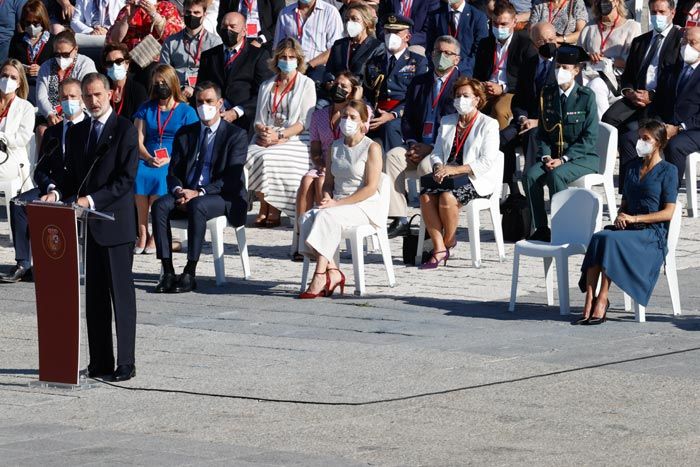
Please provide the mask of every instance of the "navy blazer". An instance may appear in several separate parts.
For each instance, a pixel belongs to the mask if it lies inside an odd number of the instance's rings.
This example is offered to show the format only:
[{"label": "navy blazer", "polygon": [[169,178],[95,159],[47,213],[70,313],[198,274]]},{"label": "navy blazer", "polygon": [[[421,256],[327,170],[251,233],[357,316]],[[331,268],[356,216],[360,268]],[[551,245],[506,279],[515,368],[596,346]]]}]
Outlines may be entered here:
[{"label": "navy blazer", "polygon": [[657,89],[657,95],[652,106],[654,113],[667,123],[674,125],[684,124],[687,130],[700,130],[700,66],[697,66],[687,82],[682,89],[678,89],[678,82],[684,67],[684,62],[680,61],[673,69],[666,70],[659,78]]},{"label": "navy blazer", "polygon": [[[480,41],[489,35],[488,18],[483,12],[465,2],[465,6],[460,18],[457,38],[461,46],[461,58],[459,69],[461,74],[469,77],[473,76],[476,56]],[[436,39],[441,36],[450,34],[450,12],[451,8],[448,3],[441,2],[439,8],[430,15],[431,19],[429,23],[428,36],[426,51],[426,56],[430,56],[433,50]]]},{"label": "navy blazer", "polygon": [[384,56],[385,52],[385,46],[383,42],[372,36],[368,36],[363,43],[361,43],[351,58],[348,66],[347,61],[350,44],[350,38],[345,37],[337,40],[330,50],[329,58],[326,64],[324,82],[333,81],[337,75],[342,71],[349,70],[363,82],[365,67],[368,61],[378,56]]},{"label": "navy blazer", "polygon": [[[431,15],[433,11],[437,9],[439,0],[413,0],[413,4],[411,8],[410,18],[414,23],[411,33],[412,37],[410,41],[410,45],[417,45],[426,47],[428,30]],[[380,2],[378,12],[378,16],[380,22],[377,26],[377,34],[380,39],[384,38],[383,26],[383,22],[386,17],[391,14],[400,14],[401,10],[401,0],[385,0]]]},{"label": "navy blazer", "polygon": [[[422,141],[423,126],[430,107],[434,99],[433,90],[436,80],[433,70],[414,77],[406,94],[406,104],[401,123],[403,137],[405,141],[413,140],[418,142]],[[456,112],[453,105],[452,89],[456,80],[460,76],[458,68],[451,76],[449,80],[443,87],[444,89],[437,104],[436,124],[433,133],[435,137],[442,117]]]},{"label": "navy blazer", "polygon": [[[52,184],[56,186],[62,185],[65,172],[64,155],[62,146],[62,142],[64,119],[58,123],[47,128],[44,134],[41,145],[38,152],[39,162],[36,167],[33,176],[34,180],[42,195],[47,193],[48,186]],[[49,144],[56,145],[55,148],[51,154],[45,154]]]},{"label": "navy blazer", "polygon": [[[207,195],[219,195],[224,199],[226,206],[226,215],[230,223],[235,226],[239,226],[245,223],[247,211],[247,190],[245,185],[244,166],[247,154],[247,133],[238,127],[225,121],[221,120],[214,139],[209,184],[203,187]],[[200,121],[180,128],[174,137],[172,155],[167,178],[168,191],[172,192],[175,187],[194,189],[197,187],[187,185],[188,176],[195,167],[199,150],[199,139],[201,131]]]},{"label": "navy blazer", "polygon": [[544,82],[538,85],[536,81],[537,68],[539,63],[539,55],[536,54],[524,61],[520,71],[513,98],[511,102],[511,109],[513,116],[512,123],[517,123],[520,116],[524,116],[530,119],[538,119],[540,111],[540,96],[543,88],[547,86],[556,84],[555,69],[553,61],[550,66],[549,71]]},{"label": "navy blazer", "polygon": [[[522,30],[514,32],[507,52],[506,65],[506,80],[509,93],[515,93],[520,72],[523,68],[523,64],[527,61],[537,56],[537,52],[526,31]],[[474,70],[474,78],[483,82],[490,81],[493,70],[494,64],[494,53],[496,50],[496,38],[490,33],[488,37],[481,40],[478,48],[477,57]]]}]

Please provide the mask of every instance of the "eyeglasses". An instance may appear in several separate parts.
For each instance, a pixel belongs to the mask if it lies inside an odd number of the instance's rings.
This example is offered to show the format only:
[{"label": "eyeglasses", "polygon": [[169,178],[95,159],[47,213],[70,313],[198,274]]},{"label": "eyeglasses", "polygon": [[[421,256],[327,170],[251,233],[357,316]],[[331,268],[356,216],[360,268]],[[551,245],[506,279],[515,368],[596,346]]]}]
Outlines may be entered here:
[{"label": "eyeglasses", "polygon": [[119,66],[123,64],[126,60],[125,58],[117,58],[119,59],[111,60],[107,60],[104,62],[106,67],[108,68],[116,64],[117,65]]},{"label": "eyeglasses", "polygon": [[76,49],[74,48],[67,52],[56,52],[54,53],[54,57],[69,58],[71,58],[71,53]]}]

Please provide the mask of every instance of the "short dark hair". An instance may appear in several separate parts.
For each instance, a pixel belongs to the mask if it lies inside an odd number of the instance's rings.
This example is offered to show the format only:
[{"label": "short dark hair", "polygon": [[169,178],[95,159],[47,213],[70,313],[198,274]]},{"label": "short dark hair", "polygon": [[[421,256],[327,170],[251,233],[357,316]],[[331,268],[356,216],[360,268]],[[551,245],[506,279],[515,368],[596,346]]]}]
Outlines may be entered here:
[{"label": "short dark hair", "polygon": [[75,35],[71,29],[67,29],[55,35],[54,43],[55,45],[62,42],[67,43],[71,45],[75,48],[77,44],[75,37]]},{"label": "short dark hair", "polygon": [[664,1],[668,3],[671,10],[673,10],[676,8],[676,4],[675,0],[649,0],[648,5],[650,7],[655,3],[662,1]]},{"label": "short dark hair", "polygon": [[207,6],[207,0],[184,0],[183,5],[183,12],[186,8],[190,7],[190,8],[195,5],[201,5],[206,12]]},{"label": "short dark hair", "polygon": [[63,88],[69,85],[77,85],[81,90],[82,92],[82,84],[80,80],[73,78],[67,77],[69,78],[64,79],[59,85],[59,94],[63,89]]},{"label": "short dark hair", "polygon": [[517,14],[517,13],[514,7],[511,3],[507,1],[500,0],[496,2],[493,12],[492,17],[495,18],[505,13],[510,13],[514,18]]},{"label": "short dark hair", "polygon": [[111,52],[116,51],[122,52],[124,57],[127,61],[131,61],[130,60],[129,50],[127,45],[123,43],[107,42],[103,48],[101,58],[103,67],[106,61],[106,58]]},{"label": "short dark hair", "polygon": [[651,134],[654,139],[659,142],[659,151],[662,152],[668,142],[668,136],[665,124],[661,121],[657,119],[648,119],[640,122],[638,132],[643,130]]},{"label": "short dark hair", "polygon": [[222,93],[221,89],[219,85],[211,81],[205,81],[201,83],[198,83],[195,90],[196,94],[198,94],[206,90],[213,89],[218,99],[222,98]]},{"label": "short dark hair", "polygon": [[95,72],[91,72],[84,76],[81,85],[81,90],[84,92],[86,86],[90,84],[95,81],[101,81],[103,84],[106,90],[110,90],[111,88],[109,80],[106,76],[100,73]]}]

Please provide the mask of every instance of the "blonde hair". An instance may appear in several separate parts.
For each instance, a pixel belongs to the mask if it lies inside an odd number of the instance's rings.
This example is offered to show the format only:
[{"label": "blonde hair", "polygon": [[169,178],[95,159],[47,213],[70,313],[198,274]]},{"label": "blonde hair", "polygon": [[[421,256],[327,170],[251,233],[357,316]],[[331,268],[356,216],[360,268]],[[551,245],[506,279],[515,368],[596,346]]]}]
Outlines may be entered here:
[{"label": "blonde hair", "polygon": [[354,10],[358,12],[362,18],[364,24],[367,31],[368,35],[376,37],[376,27],[377,19],[372,10],[368,5],[361,3],[356,2],[349,4],[344,14],[345,20],[347,21],[350,11]]},{"label": "blonde hair", "polygon": [[18,60],[13,58],[8,60],[1,65],[0,71],[6,67],[10,66],[16,69],[18,73],[19,77],[19,82],[17,90],[15,92],[16,95],[21,98],[26,100],[28,96],[29,92],[29,88],[23,64]]},{"label": "blonde hair", "polygon": [[297,59],[297,71],[302,74],[305,73],[307,66],[305,58],[300,43],[296,40],[292,38],[282,39],[275,49],[269,63],[269,66],[272,71],[276,73],[280,73],[280,70],[277,65],[278,60],[286,50],[291,49],[294,51]]},{"label": "blonde hair", "polygon": [[153,84],[156,76],[159,75],[170,89],[172,94],[173,99],[177,102],[187,102],[187,101],[181,91],[179,79],[175,70],[172,66],[165,64],[160,64],[155,69],[152,75],[149,96],[150,99],[158,99],[156,94],[155,87]]}]

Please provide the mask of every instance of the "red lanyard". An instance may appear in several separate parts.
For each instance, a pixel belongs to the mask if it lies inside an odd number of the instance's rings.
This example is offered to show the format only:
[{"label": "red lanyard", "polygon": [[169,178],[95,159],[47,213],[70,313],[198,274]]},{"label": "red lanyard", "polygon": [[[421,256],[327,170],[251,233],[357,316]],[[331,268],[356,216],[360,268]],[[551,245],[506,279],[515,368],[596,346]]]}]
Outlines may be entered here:
[{"label": "red lanyard", "polygon": [[[75,65],[75,62],[73,62],[70,67],[66,70],[65,71],[63,78],[60,78],[60,77],[57,71],[57,76],[58,82],[59,84],[63,82],[67,77],[69,77],[73,70]],[[60,71],[60,66],[59,69]]]},{"label": "red lanyard", "polygon": [[158,107],[157,116],[157,130],[159,135],[160,141],[160,145],[162,148],[162,144],[164,132],[169,122],[173,115],[174,111],[178,104],[177,101],[173,107],[170,111],[166,119],[165,123],[161,126],[161,112],[160,107]]},{"label": "red lanyard", "polygon": [[29,65],[33,65],[38,63],[38,60],[46,45],[48,41],[44,41],[46,42],[42,42],[42,44],[37,53],[35,54],[33,60],[31,56],[31,51],[33,48],[32,46],[28,44],[27,47],[27,61]]},{"label": "red lanyard", "polygon": [[411,0],[405,0],[403,3],[401,9],[403,17],[404,16],[407,18],[409,18],[411,14],[412,5],[413,1]]},{"label": "red lanyard", "polygon": [[549,22],[552,23],[565,7],[569,0],[565,0],[561,7],[555,11],[553,16],[553,1],[548,2],[549,16]]},{"label": "red lanyard", "polygon": [[438,93],[437,97],[433,100],[432,105],[432,109],[435,109],[438,104],[441,97],[446,88],[449,81],[456,68],[453,68],[447,76],[442,79],[443,83],[439,92]]},{"label": "red lanyard", "polygon": [[468,137],[477,117],[478,117],[479,113],[480,112],[476,111],[474,116],[471,120],[467,126],[463,131],[461,137],[458,137],[457,145],[455,153],[455,159],[457,158],[467,138]]},{"label": "red lanyard", "polygon": [[244,0],[244,2],[246,6],[246,16],[250,15],[252,13],[254,4],[256,0],[252,0],[248,1],[249,0]]},{"label": "red lanyard", "polygon": [[[122,92],[121,99],[118,109],[116,106],[115,97],[116,93],[113,93],[111,103],[113,108],[117,114],[117,115],[121,115],[125,99],[124,97],[125,97],[123,93],[123,87],[121,91]],[[160,118],[160,113],[159,116]],[[166,124],[167,126],[167,121]]]},{"label": "red lanyard", "polygon": [[0,116],[0,122],[1,124],[2,120],[6,118],[8,114],[10,108],[14,100],[14,97],[13,97],[8,104]]},{"label": "red lanyard", "polygon": [[603,34],[604,30],[602,22],[598,22],[598,27],[601,37],[601,42],[600,51],[601,55],[604,52],[605,46],[609,39],[617,24],[620,17],[618,14],[612,26],[607,35],[603,38]]},{"label": "red lanyard", "polygon": [[240,55],[244,48],[245,44],[245,39],[242,44],[240,49],[232,56],[228,60],[225,65],[225,68],[228,68],[237,58]]},{"label": "red lanyard", "polygon": [[200,36],[199,40],[196,54],[194,56],[190,51],[190,47],[191,41],[185,42],[185,49],[187,54],[193,59],[195,68],[198,65],[201,57],[202,47],[203,40],[206,34],[206,30],[202,29],[200,32]]},{"label": "red lanyard", "polygon": [[278,91],[279,87],[278,83],[275,84],[275,89],[273,97],[271,113],[274,117],[285,95],[289,93],[295,82],[297,75],[295,74],[294,78],[290,81],[279,97],[279,100],[277,100]]},{"label": "red lanyard", "polygon": [[295,12],[295,17],[297,29],[297,36],[298,40],[301,44],[302,41],[303,33],[303,27],[305,23],[301,21],[301,14],[302,13],[297,10]]},{"label": "red lanyard", "polygon": [[[497,59],[498,55],[497,53],[498,47],[494,48],[494,54],[493,63],[494,63],[492,71],[492,78],[494,77],[497,79],[500,70],[502,66],[505,62],[507,58],[509,52],[508,48],[503,52],[500,60]],[[503,47],[505,47],[505,43],[504,45]]]}]

